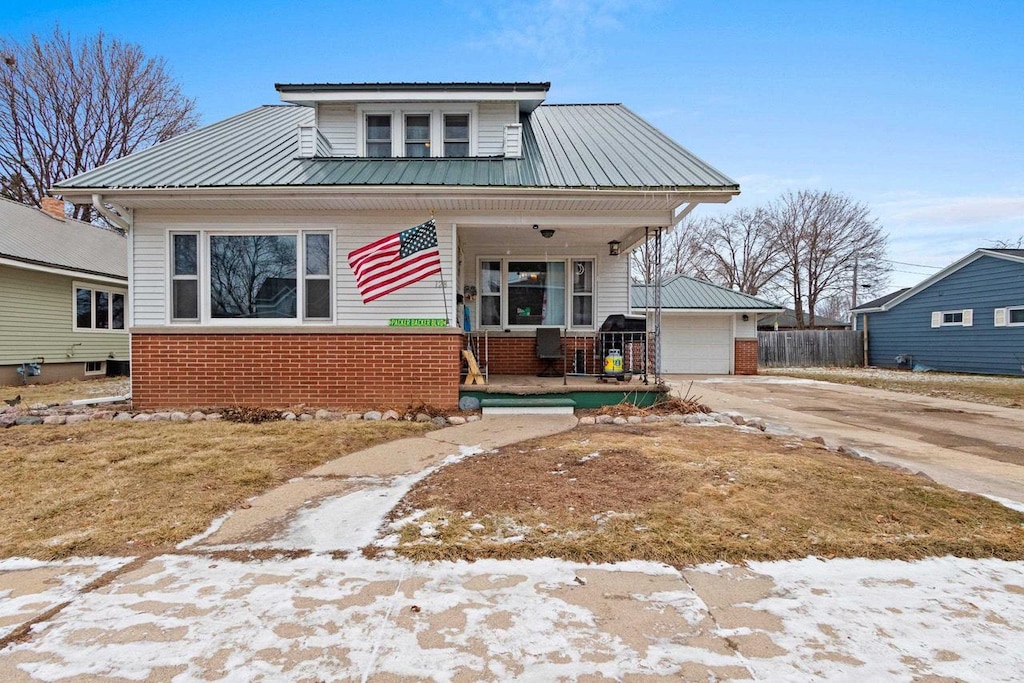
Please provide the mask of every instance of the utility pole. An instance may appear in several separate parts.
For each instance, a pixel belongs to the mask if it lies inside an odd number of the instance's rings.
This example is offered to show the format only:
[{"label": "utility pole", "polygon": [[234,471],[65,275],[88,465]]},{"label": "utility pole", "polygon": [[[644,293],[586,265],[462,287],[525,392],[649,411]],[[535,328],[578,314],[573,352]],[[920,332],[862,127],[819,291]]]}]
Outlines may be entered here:
[{"label": "utility pole", "polygon": [[852,288],[851,311],[851,329],[856,331],[856,315],[854,311],[857,306],[858,280],[858,258],[856,255],[854,258],[852,276]]}]

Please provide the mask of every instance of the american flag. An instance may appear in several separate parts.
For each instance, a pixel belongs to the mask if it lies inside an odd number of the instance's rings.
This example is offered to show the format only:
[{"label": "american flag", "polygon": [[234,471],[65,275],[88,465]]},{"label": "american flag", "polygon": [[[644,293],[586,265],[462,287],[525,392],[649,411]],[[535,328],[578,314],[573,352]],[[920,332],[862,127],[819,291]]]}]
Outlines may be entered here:
[{"label": "american flag", "polygon": [[356,277],[356,283],[365,304],[427,277],[441,272],[441,268],[435,221],[431,219],[424,223],[383,238],[353,251],[348,254],[348,262]]}]

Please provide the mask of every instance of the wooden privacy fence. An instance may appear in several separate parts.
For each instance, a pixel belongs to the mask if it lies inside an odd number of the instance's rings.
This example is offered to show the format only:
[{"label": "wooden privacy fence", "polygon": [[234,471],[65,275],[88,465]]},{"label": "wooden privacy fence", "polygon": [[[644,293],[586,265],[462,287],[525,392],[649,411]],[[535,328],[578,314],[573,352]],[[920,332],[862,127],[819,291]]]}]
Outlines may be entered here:
[{"label": "wooden privacy fence", "polygon": [[861,331],[843,330],[789,330],[758,332],[758,365],[764,367],[817,367],[830,366],[847,367],[864,365],[864,345]]}]

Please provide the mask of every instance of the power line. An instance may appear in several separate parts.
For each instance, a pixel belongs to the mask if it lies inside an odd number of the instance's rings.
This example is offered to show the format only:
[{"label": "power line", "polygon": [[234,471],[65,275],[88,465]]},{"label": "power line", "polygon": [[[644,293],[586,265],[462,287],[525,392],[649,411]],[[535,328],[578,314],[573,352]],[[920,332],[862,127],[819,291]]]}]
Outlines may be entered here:
[{"label": "power line", "polygon": [[918,264],[903,262],[898,261],[889,259],[880,259],[880,260],[895,264],[914,267],[924,268],[939,269],[943,268],[943,266],[934,266],[930,265]]}]

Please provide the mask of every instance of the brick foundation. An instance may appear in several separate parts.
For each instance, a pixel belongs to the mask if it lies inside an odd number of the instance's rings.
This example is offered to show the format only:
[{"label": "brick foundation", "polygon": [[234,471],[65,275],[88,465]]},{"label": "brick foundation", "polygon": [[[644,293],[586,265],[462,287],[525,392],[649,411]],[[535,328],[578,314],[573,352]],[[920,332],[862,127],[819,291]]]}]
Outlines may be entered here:
[{"label": "brick foundation", "polygon": [[[526,336],[506,336],[497,334],[489,336],[486,344],[482,337],[478,338],[481,364],[485,362],[485,347],[489,349],[486,361],[490,375],[537,375],[545,368],[546,362],[537,358],[536,349],[536,338],[533,334]],[[563,345],[567,348],[568,372],[574,372],[575,349],[583,350],[587,371],[594,371],[594,361],[593,357],[594,341],[593,337],[571,337],[563,337]],[[561,374],[563,370],[563,362],[557,361],[551,365],[557,373]]]},{"label": "brick foundation", "polygon": [[446,410],[457,408],[460,359],[463,337],[458,333],[407,334],[399,333],[290,333],[286,332],[230,333],[156,333],[132,331],[132,373],[133,407],[142,410],[243,405],[270,408],[281,408],[300,405],[333,408],[401,408],[420,403]]},{"label": "brick foundation", "polygon": [[758,341],[755,339],[735,339],[734,344],[734,374],[739,375],[758,375]]}]

